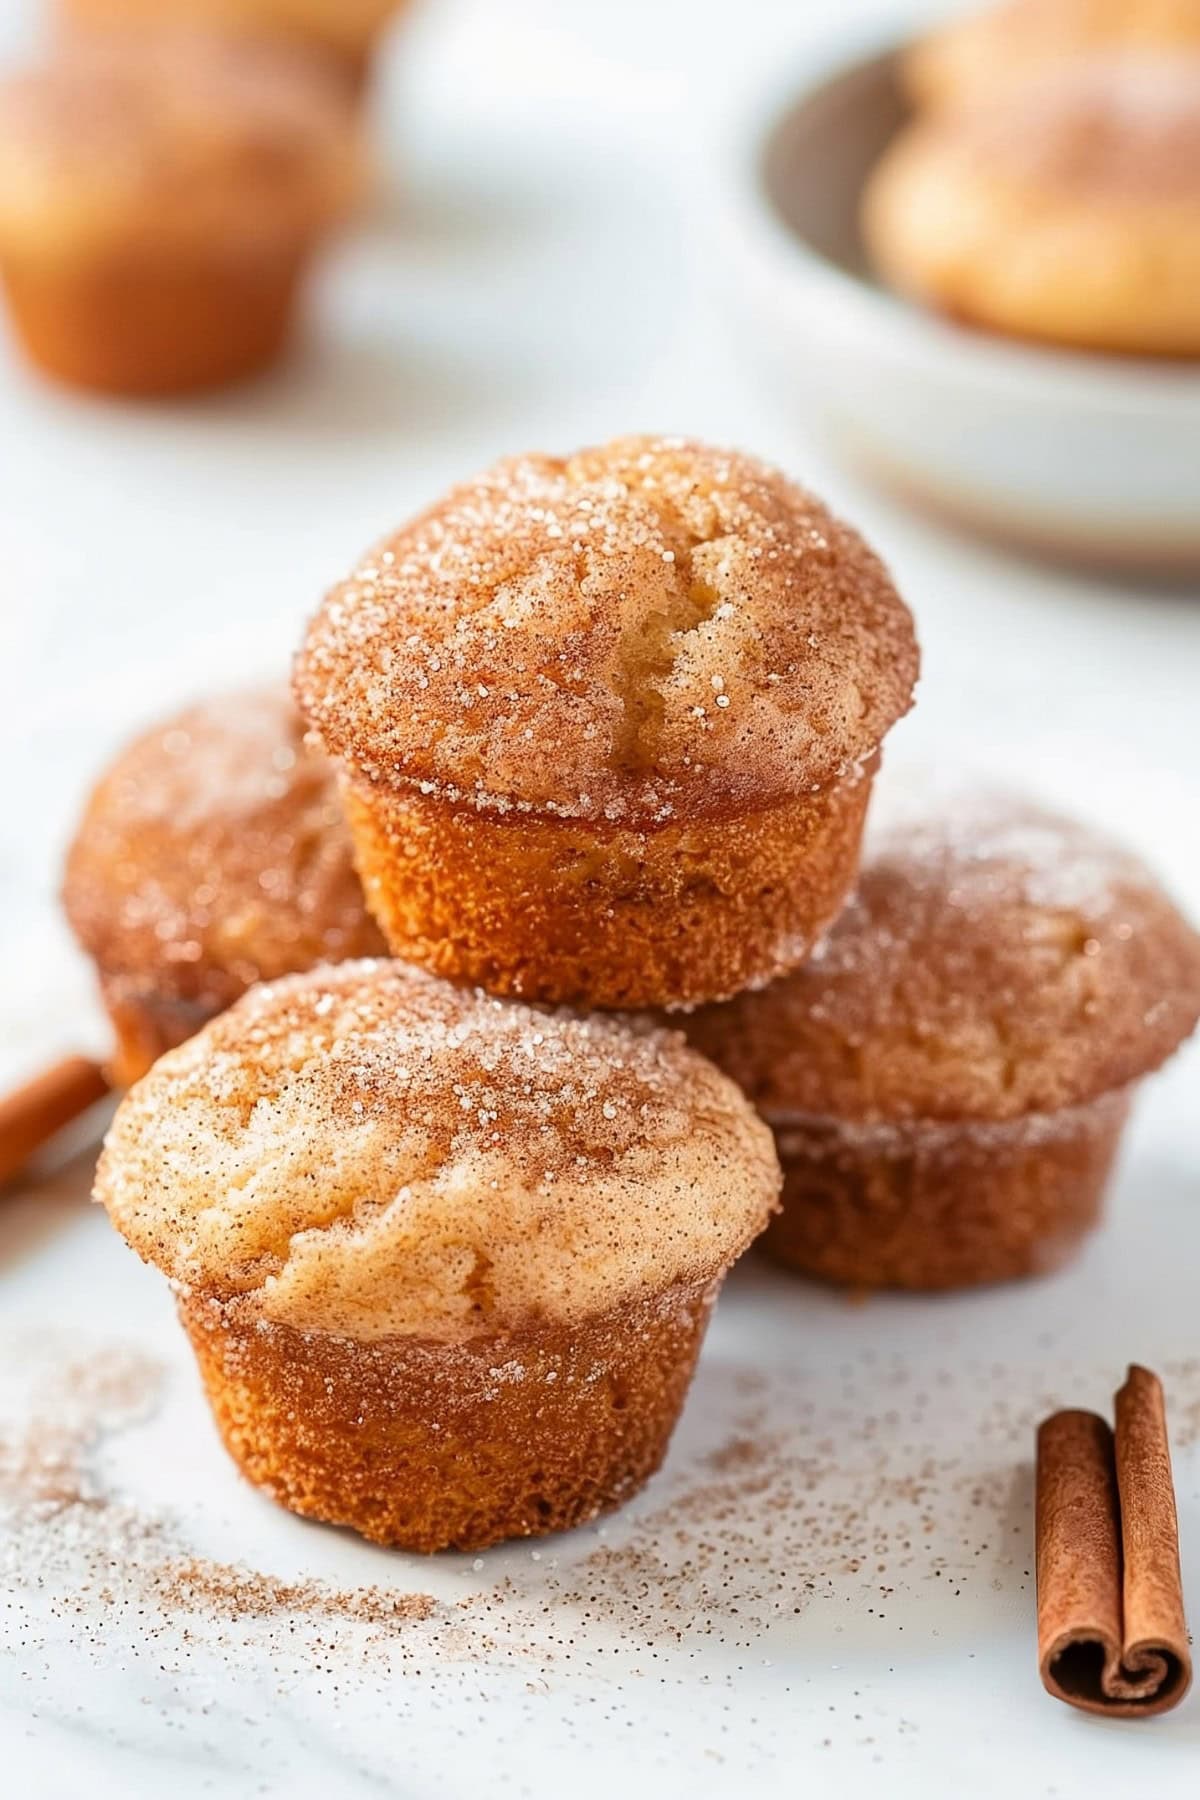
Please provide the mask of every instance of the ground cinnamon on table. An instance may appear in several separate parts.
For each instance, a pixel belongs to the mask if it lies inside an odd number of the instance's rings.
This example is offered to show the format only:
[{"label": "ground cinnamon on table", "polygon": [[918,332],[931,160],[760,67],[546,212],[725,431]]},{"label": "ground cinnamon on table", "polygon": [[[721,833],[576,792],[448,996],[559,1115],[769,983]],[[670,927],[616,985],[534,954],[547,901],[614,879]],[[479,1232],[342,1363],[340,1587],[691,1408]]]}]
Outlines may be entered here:
[{"label": "ground cinnamon on table", "polygon": [[1038,1432],[1036,1513],[1039,1665],[1044,1686],[1056,1697],[1085,1710],[1126,1717],[1163,1713],[1181,1700],[1191,1682],[1191,1656],[1183,1608],[1177,1521],[1162,1388],[1157,1376],[1135,1364],[1115,1399],[1115,1430],[1095,1413],[1065,1410],[1044,1421]]}]

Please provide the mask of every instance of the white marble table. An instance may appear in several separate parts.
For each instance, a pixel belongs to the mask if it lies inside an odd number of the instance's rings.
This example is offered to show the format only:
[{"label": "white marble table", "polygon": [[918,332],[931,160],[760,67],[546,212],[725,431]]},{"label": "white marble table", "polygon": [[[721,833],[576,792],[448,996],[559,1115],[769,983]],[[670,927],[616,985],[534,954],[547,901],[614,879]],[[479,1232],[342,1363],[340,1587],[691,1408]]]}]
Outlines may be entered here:
[{"label": "white marble table", "polygon": [[[1154,1727],[1124,1728],[1075,1716],[1043,1697],[1034,1670],[1029,1471],[1033,1419],[1056,1399],[1103,1406],[1131,1356],[1170,1373],[1188,1589],[1200,1614],[1200,1053],[1193,1049],[1145,1095],[1113,1198],[1111,1223],[1073,1270],[1036,1287],[944,1302],[845,1304],[748,1264],[730,1284],[668,1468],[624,1516],[561,1541],[424,1564],[289,1519],[242,1486],[217,1446],[163,1291],[86,1208],[87,1158],[0,1209],[0,1434],[34,1446],[56,1498],[4,1546],[10,1603],[0,1608],[0,1790],[25,1800],[142,1795],[601,1794],[865,1794],[1185,1800],[1200,1765],[1200,1699]],[[0,1075],[6,1080],[58,1049],[103,1038],[87,980],[52,906],[58,858],[83,786],[102,755],[134,724],[198,690],[281,667],[318,592],[379,530],[494,453],[658,426],[738,442],[784,460],[853,515],[886,552],[918,616],[926,660],[919,709],[897,735],[908,752],[998,769],[1126,833],[1200,911],[1196,735],[1200,632],[1198,596],[1103,584],[951,539],[860,486],[762,392],[708,295],[698,141],[724,98],[732,56],[728,7],[645,0],[431,0],[385,90],[386,171],[374,217],[333,266],[318,296],[307,353],[277,379],[223,401],[150,411],[92,405],[36,387],[6,356],[0,369],[0,752],[6,772],[0,814]],[[767,0],[738,14],[748,60],[812,34],[820,10]],[[428,1617],[386,1619],[354,1589],[428,1594]]]}]

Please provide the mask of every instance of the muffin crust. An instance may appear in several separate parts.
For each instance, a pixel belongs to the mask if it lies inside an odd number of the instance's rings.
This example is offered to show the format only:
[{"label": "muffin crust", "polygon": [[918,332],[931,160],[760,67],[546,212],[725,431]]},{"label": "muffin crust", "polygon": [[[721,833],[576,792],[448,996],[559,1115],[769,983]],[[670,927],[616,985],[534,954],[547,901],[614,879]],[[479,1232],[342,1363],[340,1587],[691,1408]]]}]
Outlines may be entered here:
[{"label": "muffin crust", "polygon": [[499,463],[390,537],[325,601],[296,665],[297,699],[327,747],[360,783],[506,814],[527,813],[642,827],[753,810],[826,786],[873,756],[885,731],[908,708],[918,663],[910,618],[877,557],[815,498],[754,459],[673,438],[629,438],[564,459],[535,455]]},{"label": "muffin crust", "polygon": [[404,964],[366,961],[319,969],[258,988],[157,1065],[120,1107],[99,1166],[96,1192],[125,1238],[184,1292],[239,1300],[263,1320],[370,1340],[407,1335],[448,1343],[546,1321],[569,1322],[719,1275],[764,1225],[779,1182],[770,1136],[731,1083],[673,1034],[614,1020],[537,1011],[455,988]]},{"label": "muffin crust", "polygon": [[808,966],[762,992],[695,1015],[688,1023],[689,1038],[724,1067],[770,1120],[831,1115],[848,1120],[1006,1120],[1076,1104],[1125,1086],[1157,1068],[1192,1031],[1200,1014],[1200,938],[1142,865],[1124,849],[1072,821],[998,793],[956,796],[934,817],[896,798],[891,818],[868,830],[868,852],[856,895]]},{"label": "muffin crust", "polygon": [[319,751],[303,742],[303,728],[284,690],[261,688],[200,703],[140,736],[118,756],[93,791],[67,858],[62,896],[72,930],[98,968],[105,999],[129,1048],[124,1075],[134,1079],[162,1052],[237,998],[250,984],[322,962],[379,953],[384,942],[365,908],[331,769]]},{"label": "muffin crust", "polygon": [[142,34],[86,35],[64,41],[41,68],[8,79],[0,93],[0,248],[63,262],[98,248],[181,253],[203,249],[263,257],[266,249],[281,245],[290,254],[347,210],[360,180],[359,152],[343,99],[319,66],[276,45],[225,41],[190,31],[151,31]]}]

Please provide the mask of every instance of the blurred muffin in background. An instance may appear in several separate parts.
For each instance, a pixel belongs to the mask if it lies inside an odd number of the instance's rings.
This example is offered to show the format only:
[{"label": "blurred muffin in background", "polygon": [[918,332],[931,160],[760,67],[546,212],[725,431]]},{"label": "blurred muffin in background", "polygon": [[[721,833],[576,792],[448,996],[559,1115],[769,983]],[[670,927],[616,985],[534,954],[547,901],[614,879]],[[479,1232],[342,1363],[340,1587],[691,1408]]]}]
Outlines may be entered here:
[{"label": "blurred muffin in background", "polygon": [[352,91],[360,91],[367,79],[374,51],[390,19],[407,6],[409,0],[58,0],[63,18],[90,27],[140,27],[173,24],[202,27],[260,40],[279,40],[317,53],[336,69]]},{"label": "blurred muffin in background", "polygon": [[0,274],[19,337],[32,361],[60,380],[89,389],[131,395],[161,395],[219,385],[253,374],[274,360],[286,342],[302,277],[319,242],[353,202],[362,176],[357,137],[339,85],[312,59],[275,47],[171,31],[79,37],[59,46],[48,63],[0,87]]},{"label": "blurred muffin in background", "polygon": [[1096,52],[1200,52],[1200,0],[1007,0],[1004,4],[954,19],[912,45],[902,59],[902,78],[907,91],[918,107],[962,102]]},{"label": "blurred muffin in background", "polygon": [[383,952],[383,938],[367,915],[331,770],[322,754],[304,743],[302,725],[284,690],[262,689],[229,695],[194,706],[146,732],[120,752],[92,792],[67,858],[63,895],[67,917],[80,944],[94,961],[116,1040],[112,1072],[119,1086],[136,1081],[165,1050],[183,1041],[255,983],[308,967]]},{"label": "blurred muffin in background", "polygon": [[775,1258],[809,1275],[862,1288],[949,1289],[1039,1273],[1061,1264],[1095,1223],[1133,1092],[1193,1030],[1200,1015],[1200,939],[1147,870],[1124,850],[1080,825],[1001,794],[954,792],[937,802],[897,788],[884,793],[885,816],[871,824],[859,891],[808,965],[782,981],[687,1019],[687,1036],[741,1086],[774,1129],[785,1177],[783,1207],[763,1239]]},{"label": "blurred muffin in background", "polygon": [[1027,86],[920,117],[893,141],[867,184],[862,212],[865,243],[884,278],[900,291],[964,322],[1024,338],[1095,351],[1185,357],[1200,355],[1200,57],[1086,60]]}]

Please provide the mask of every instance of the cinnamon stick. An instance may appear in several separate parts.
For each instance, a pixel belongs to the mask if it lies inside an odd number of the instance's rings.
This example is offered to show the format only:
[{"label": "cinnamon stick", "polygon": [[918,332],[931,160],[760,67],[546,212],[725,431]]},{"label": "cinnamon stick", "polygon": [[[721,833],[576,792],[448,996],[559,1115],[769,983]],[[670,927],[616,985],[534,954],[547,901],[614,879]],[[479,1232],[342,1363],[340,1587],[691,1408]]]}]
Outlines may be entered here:
[{"label": "cinnamon stick", "polygon": [[1097,1414],[1070,1409],[1044,1421],[1038,1432],[1036,1518],[1039,1665],[1043,1684],[1053,1696],[1084,1710],[1125,1717],[1152,1715],[1168,1710],[1182,1699],[1191,1681],[1191,1656],[1183,1608],[1177,1518],[1161,1382],[1149,1370],[1133,1365],[1115,1400],[1115,1431]]},{"label": "cinnamon stick", "polygon": [[36,1152],[59,1131],[109,1092],[109,1083],[99,1063],[78,1055],[64,1058],[0,1100],[0,1185],[19,1172]]}]

